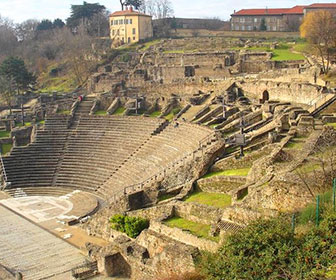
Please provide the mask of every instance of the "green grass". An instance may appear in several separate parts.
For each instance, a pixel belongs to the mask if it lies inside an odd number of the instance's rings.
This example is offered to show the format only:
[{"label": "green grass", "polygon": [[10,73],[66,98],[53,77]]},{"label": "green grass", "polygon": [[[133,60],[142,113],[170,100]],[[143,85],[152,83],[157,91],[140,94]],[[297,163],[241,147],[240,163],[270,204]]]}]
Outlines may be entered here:
[{"label": "green grass", "polygon": [[57,113],[59,114],[66,115],[70,115],[70,110],[58,110]]},{"label": "green grass", "polygon": [[181,109],[182,108],[175,108],[171,110],[171,112],[167,115],[165,117],[166,120],[171,121],[173,120],[174,116],[178,114]]},{"label": "green grass", "polygon": [[[270,52],[273,54],[272,59],[274,61],[289,61],[304,60],[305,58],[302,54],[294,53],[287,44],[282,44],[276,49],[270,49],[269,47],[265,46],[255,46],[247,48],[241,47],[235,47],[231,49],[236,50],[240,50],[261,51]],[[300,53],[300,49],[304,49],[306,46],[303,42],[296,47],[296,49],[294,48],[295,51],[299,51]]]},{"label": "green grass", "polygon": [[234,169],[221,171],[211,172],[203,176],[202,178],[209,178],[215,176],[247,176],[250,169],[251,168],[243,168],[241,169]]},{"label": "green grass", "polygon": [[180,229],[185,230],[198,237],[216,241],[218,242],[219,238],[220,237],[213,237],[209,236],[210,226],[211,225],[200,224],[202,223],[197,223],[178,217],[174,217],[164,221],[164,224],[170,227],[175,227]]},{"label": "green grass", "polygon": [[158,199],[159,202],[162,201],[170,199],[174,197],[176,195],[170,194],[165,194],[158,197]]},{"label": "green grass", "polygon": [[0,138],[9,138],[10,134],[10,132],[8,131],[0,131]]},{"label": "green grass", "polygon": [[219,208],[224,208],[230,206],[232,202],[231,197],[231,196],[226,194],[212,193],[202,192],[198,191],[200,192],[195,192],[188,196],[185,201],[188,202],[194,202],[211,206]]},{"label": "green grass", "polygon": [[143,44],[144,46],[139,50],[144,51],[145,51],[150,48],[150,47],[155,45],[159,43],[160,43],[160,39],[158,39],[156,40],[150,41]]},{"label": "green grass", "polygon": [[126,108],[122,107],[120,107],[112,114],[115,115],[121,115],[125,112]]},{"label": "green grass", "polygon": [[321,168],[320,164],[314,163],[308,163],[303,165],[298,168],[297,167],[297,171],[304,174],[314,172],[312,171],[317,170]]},{"label": "green grass", "polygon": [[154,118],[155,117],[159,117],[161,115],[161,111],[156,111],[152,112],[149,116]]},{"label": "green grass", "polygon": [[209,127],[214,128],[219,125],[217,124],[210,124]]},{"label": "green grass", "polygon": [[285,146],[285,148],[294,149],[302,149],[302,148],[304,144],[304,142],[301,142],[297,141],[297,138],[293,138],[295,139],[291,139]]},{"label": "green grass", "polygon": [[[304,225],[310,222],[315,222],[316,214],[316,201],[314,202],[309,204],[299,213],[297,218],[299,224],[303,224]],[[320,195],[320,212],[322,215],[326,208],[331,206],[332,198],[332,192],[331,190]]]},{"label": "green grass", "polygon": [[102,116],[107,114],[107,112],[103,110],[99,110],[95,112],[95,116],[96,115]]},{"label": "green grass", "polygon": [[166,50],[162,53],[169,54],[183,54],[186,52],[183,50]]},{"label": "green grass", "polygon": [[329,126],[330,126],[334,128],[335,130],[336,128],[336,123],[327,123],[324,125]]},{"label": "green grass", "polygon": [[[31,126],[32,125],[31,122],[25,122],[24,126],[27,127]],[[23,127],[22,123],[20,122],[19,122],[14,125],[17,127]]]},{"label": "green grass", "polygon": [[2,155],[4,155],[10,152],[11,148],[12,148],[12,144],[3,144],[2,143],[1,148]]},{"label": "green grass", "polygon": [[292,61],[301,60],[305,60],[305,58],[302,54],[294,53],[290,50],[288,49],[276,49],[271,52],[273,53],[272,60],[275,61]]},{"label": "green grass", "polygon": [[309,46],[307,42],[300,42],[302,43],[297,43],[293,46],[293,50],[299,52],[304,53],[309,51]]}]

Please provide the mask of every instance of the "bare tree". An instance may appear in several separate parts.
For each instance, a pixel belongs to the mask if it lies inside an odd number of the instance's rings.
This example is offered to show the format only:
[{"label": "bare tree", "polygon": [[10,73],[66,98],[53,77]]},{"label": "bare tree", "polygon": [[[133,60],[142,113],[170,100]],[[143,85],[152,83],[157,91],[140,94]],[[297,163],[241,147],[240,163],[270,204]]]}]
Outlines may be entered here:
[{"label": "bare tree", "polygon": [[166,18],[173,17],[174,13],[174,12],[171,1],[169,0],[144,0],[141,5],[139,9],[143,12],[152,16],[156,19],[161,19]]},{"label": "bare tree", "polygon": [[0,61],[6,57],[9,56],[14,55],[15,48],[17,47],[18,43],[18,41],[16,36],[13,22],[6,18],[4,18],[0,16]]},{"label": "bare tree", "polygon": [[0,97],[3,102],[8,106],[11,115],[12,113],[12,103],[14,99],[15,93],[14,86],[14,82],[13,80],[9,78],[4,76],[0,76]]},{"label": "bare tree", "polygon": [[29,19],[19,24],[17,24],[15,29],[16,35],[21,43],[22,41],[33,40],[35,36],[36,29],[40,22],[37,20],[33,19]]}]

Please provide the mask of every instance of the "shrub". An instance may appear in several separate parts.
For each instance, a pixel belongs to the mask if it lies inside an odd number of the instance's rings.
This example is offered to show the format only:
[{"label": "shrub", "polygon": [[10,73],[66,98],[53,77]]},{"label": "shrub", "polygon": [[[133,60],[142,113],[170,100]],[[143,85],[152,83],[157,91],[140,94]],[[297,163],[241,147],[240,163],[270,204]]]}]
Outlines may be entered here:
[{"label": "shrub", "polygon": [[112,229],[114,229],[127,234],[128,236],[132,238],[136,238],[142,231],[143,230],[149,227],[149,221],[145,219],[137,217],[130,217],[118,214],[110,218],[111,225]]},{"label": "shrub", "polygon": [[179,274],[172,274],[168,276],[165,276],[159,277],[155,280],[205,280],[206,278],[198,273],[199,272],[185,272],[187,273]]},{"label": "shrub", "polygon": [[228,237],[217,253],[204,253],[200,259],[198,265],[208,280],[245,279],[323,279],[331,265],[336,262],[336,213],[329,210],[325,210],[322,222],[319,227],[314,227],[305,234],[298,236],[294,235],[288,218],[284,217],[275,218],[270,220],[260,220],[251,224],[242,231],[234,235]]}]

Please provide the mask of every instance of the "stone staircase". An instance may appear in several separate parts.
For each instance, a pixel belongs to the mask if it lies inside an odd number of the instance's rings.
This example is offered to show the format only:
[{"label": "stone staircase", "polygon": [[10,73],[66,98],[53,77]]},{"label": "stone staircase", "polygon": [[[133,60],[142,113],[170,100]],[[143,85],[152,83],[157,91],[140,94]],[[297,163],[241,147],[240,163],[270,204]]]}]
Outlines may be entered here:
[{"label": "stone staircase", "polygon": [[330,93],[328,94],[322,94],[317,100],[313,100],[311,103],[311,107],[308,110],[309,114],[313,116],[317,115],[320,112],[336,101],[336,94]]}]

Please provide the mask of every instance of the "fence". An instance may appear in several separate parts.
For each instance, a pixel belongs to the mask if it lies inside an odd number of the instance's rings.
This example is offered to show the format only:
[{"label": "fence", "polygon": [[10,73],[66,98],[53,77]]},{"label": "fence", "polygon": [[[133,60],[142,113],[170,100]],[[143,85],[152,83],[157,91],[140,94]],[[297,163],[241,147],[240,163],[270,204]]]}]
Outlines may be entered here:
[{"label": "fence", "polygon": [[292,227],[294,231],[297,224],[314,224],[318,226],[321,220],[322,214],[327,210],[331,208],[336,212],[336,178],[334,178],[332,184],[332,190],[320,195],[317,195],[316,202],[312,203],[306,207],[303,211],[297,214],[293,214],[292,219]]},{"label": "fence", "polygon": [[3,180],[3,189],[5,189],[7,185],[7,176],[5,168],[3,161],[3,159],[1,155],[0,156],[1,167],[1,171],[0,173],[2,173],[3,177],[2,176]]}]

